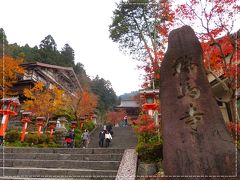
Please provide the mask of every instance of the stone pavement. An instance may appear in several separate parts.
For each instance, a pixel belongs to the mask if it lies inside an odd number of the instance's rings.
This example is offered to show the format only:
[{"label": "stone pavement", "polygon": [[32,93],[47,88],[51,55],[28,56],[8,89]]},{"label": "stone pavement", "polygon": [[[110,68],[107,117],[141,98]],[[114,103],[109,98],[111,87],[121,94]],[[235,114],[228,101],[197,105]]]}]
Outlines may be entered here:
[{"label": "stone pavement", "polygon": [[[134,149],[137,144],[137,138],[133,130],[130,126],[125,126],[127,127],[113,127],[113,132],[114,132],[112,141],[111,142],[109,148],[113,148],[130,149]],[[98,145],[99,137],[99,133],[102,128],[101,126],[101,128],[97,128],[93,134],[92,134],[88,148],[99,148],[99,143]]]}]

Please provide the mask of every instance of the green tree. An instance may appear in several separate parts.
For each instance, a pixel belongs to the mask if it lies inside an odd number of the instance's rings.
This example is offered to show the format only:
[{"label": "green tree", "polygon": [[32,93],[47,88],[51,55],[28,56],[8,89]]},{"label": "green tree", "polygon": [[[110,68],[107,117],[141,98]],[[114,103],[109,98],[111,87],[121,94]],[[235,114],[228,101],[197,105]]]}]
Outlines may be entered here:
[{"label": "green tree", "polygon": [[170,8],[170,4],[168,0],[161,1],[155,0],[130,0],[126,1],[121,1],[113,13],[112,23],[109,27],[110,37],[113,41],[118,43],[121,50],[125,53],[132,54],[135,59],[143,61],[143,67],[146,73],[145,80],[148,81],[152,81],[153,78],[159,76],[159,65],[163,58],[166,46],[168,32],[170,27],[172,26],[174,15]]},{"label": "green tree", "polygon": [[63,65],[64,66],[74,67],[75,63],[74,65],[75,54],[74,56],[74,51],[69,44],[65,44],[63,48],[62,49],[61,53],[61,57]]},{"label": "green tree", "polygon": [[91,80],[86,73],[85,68],[84,70],[84,65],[82,63],[78,62],[73,68],[74,68],[74,72],[76,73],[77,77],[79,80],[83,88],[83,89],[87,89],[90,90],[90,84]]},{"label": "green tree", "polygon": [[153,38],[156,38],[155,28],[155,18],[153,17],[153,13],[149,13],[154,10],[154,7],[150,7],[146,0],[139,1],[135,0],[137,1],[125,2],[121,1],[117,6],[116,10],[113,13],[113,19],[112,23],[109,27],[110,37],[114,42],[118,42],[120,46],[119,46],[121,50],[125,53],[129,53],[135,55],[135,58],[139,60],[145,59],[147,53],[145,48],[150,39],[154,44]]},{"label": "green tree", "polygon": [[100,78],[97,76],[92,80],[91,84],[91,88],[92,92],[98,96],[98,104],[97,108],[101,115],[103,115],[108,111],[112,109],[115,104],[116,106],[117,101],[117,97],[116,94],[113,89],[110,81],[106,80],[102,79],[104,78]]},{"label": "green tree", "polygon": [[55,41],[51,35],[49,35],[45,37],[41,42],[39,46],[40,47],[39,51],[42,62],[45,63],[53,64],[57,65],[57,62],[60,57],[60,54],[58,50],[57,49],[57,43],[56,45]]},{"label": "green tree", "polygon": [[[0,57],[3,57],[3,50],[7,50],[5,48],[7,47],[8,43],[7,38],[3,29],[4,28],[0,28]],[[4,53],[6,54],[5,51]],[[4,47],[3,45],[4,43]]]}]

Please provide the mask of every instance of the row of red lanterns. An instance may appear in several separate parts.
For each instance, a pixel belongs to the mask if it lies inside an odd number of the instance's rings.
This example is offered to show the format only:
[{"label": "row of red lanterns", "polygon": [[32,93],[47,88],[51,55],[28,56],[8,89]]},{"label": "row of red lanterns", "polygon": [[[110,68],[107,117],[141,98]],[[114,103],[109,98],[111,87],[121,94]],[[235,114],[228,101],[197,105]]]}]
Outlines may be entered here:
[{"label": "row of red lanterns", "polygon": [[[15,116],[18,114],[17,111],[17,106],[20,105],[18,98],[7,98],[0,100],[3,101],[2,106],[0,110],[0,114],[4,115],[3,116],[2,119],[0,126],[0,137],[4,137],[8,122],[10,116]],[[24,123],[22,131],[21,140],[23,143],[25,136],[28,123],[32,122],[30,119],[31,114],[32,116],[32,112],[26,111],[27,112],[22,112],[22,119],[19,121]],[[45,124],[46,118],[44,117],[37,117],[36,120],[36,124],[38,128],[38,137],[40,137],[41,129]],[[56,122],[54,121],[49,121],[48,126],[50,130],[50,139],[52,136],[53,130],[56,126]]]},{"label": "row of red lanterns", "polygon": [[[2,106],[0,110],[0,114],[2,114],[3,115],[0,127],[0,136],[3,137],[5,136],[5,132],[7,127],[8,121],[10,116],[15,116],[18,114],[17,111],[17,106],[20,105],[18,98],[7,98],[0,100],[3,101]],[[32,112],[26,111],[24,112],[22,112],[22,119],[19,121],[24,123],[22,133],[21,140],[23,143],[28,123],[32,122],[30,119]],[[38,137],[40,137],[41,129],[45,124],[46,118],[44,117],[37,117],[36,120],[36,124],[38,128]],[[80,119],[80,129],[81,127],[82,129],[84,120],[88,119],[88,118],[92,119],[93,116],[94,118],[94,113],[90,113],[89,115],[82,116]],[[53,130],[56,126],[56,121],[49,121],[48,124],[48,126],[50,130],[50,139],[52,136]],[[71,128],[74,129],[77,127],[77,121],[72,121],[71,124]]]}]

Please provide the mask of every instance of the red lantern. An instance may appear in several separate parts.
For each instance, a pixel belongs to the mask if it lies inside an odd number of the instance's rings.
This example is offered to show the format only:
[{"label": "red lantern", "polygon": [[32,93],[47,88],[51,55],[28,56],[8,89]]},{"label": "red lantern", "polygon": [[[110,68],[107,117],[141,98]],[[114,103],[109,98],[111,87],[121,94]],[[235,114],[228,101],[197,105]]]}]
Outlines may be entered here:
[{"label": "red lantern", "polygon": [[53,129],[56,127],[56,121],[49,121],[48,126],[50,130],[50,138],[52,138]]},{"label": "red lantern", "polygon": [[0,114],[2,114],[3,115],[0,128],[0,136],[3,137],[5,136],[5,133],[7,126],[9,118],[10,115],[15,116],[19,113],[16,112],[17,105],[19,105],[20,104],[18,98],[4,98],[0,101],[4,102],[2,104],[2,106],[0,110]]},{"label": "red lantern", "polygon": [[82,129],[84,122],[86,116],[81,116],[80,119],[80,129]]},{"label": "red lantern", "polygon": [[158,110],[159,106],[158,99],[159,95],[158,97],[159,91],[157,90],[144,90],[141,94],[143,95],[141,96],[144,100],[144,102],[142,106],[143,107],[143,111],[154,110]]},{"label": "red lantern", "polygon": [[37,117],[36,120],[36,124],[38,128],[38,138],[40,138],[41,128],[44,126],[46,119],[45,117]]},{"label": "red lantern", "polygon": [[71,124],[71,129],[75,129],[77,126],[77,121],[72,121]]},{"label": "red lantern", "polygon": [[29,122],[33,122],[30,120],[30,117],[32,113],[33,112],[22,112],[22,118],[20,122],[23,122],[24,123],[22,131],[21,140],[21,142],[24,142],[25,135],[27,127],[27,125]]}]

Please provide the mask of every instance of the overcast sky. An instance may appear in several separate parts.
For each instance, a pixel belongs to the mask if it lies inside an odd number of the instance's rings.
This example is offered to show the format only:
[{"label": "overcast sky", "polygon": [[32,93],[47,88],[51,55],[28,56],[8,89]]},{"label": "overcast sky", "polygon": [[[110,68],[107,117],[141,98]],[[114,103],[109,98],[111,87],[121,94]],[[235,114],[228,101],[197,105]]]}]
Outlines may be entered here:
[{"label": "overcast sky", "polygon": [[119,51],[118,44],[114,43],[109,37],[108,27],[111,23],[111,18],[113,14],[113,10],[116,8],[115,3],[121,0],[35,0],[0,0],[1,3],[0,28],[3,28],[7,36],[9,43],[16,43],[20,45],[28,44],[32,47],[39,44],[49,33],[54,38],[59,50],[67,43],[75,50],[75,62],[81,62],[84,66],[87,73],[90,77],[94,77],[98,75],[106,80],[109,80],[112,84],[113,88],[117,95],[133,91],[140,90],[142,81],[140,74],[144,73],[136,69],[138,62],[137,62],[128,56],[124,56],[122,52]]},{"label": "overcast sky", "polygon": [[60,50],[67,43],[75,50],[75,63],[80,62],[83,64],[88,75],[92,78],[98,75],[106,80],[109,80],[112,84],[113,88],[117,95],[133,91],[139,90],[142,84],[141,75],[144,72],[136,69],[139,62],[133,60],[128,56],[124,56],[122,52],[119,51],[118,44],[113,42],[109,37],[108,27],[111,23],[111,18],[116,7],[115,3],[121,0],[0,0],[1,7],[0,16],[0,28],[4,29],[8,39],[9,43],[16,43],[23,46],[23,45],[28,44],[32,47],[39,44],[48,34],[52,35]]}]

